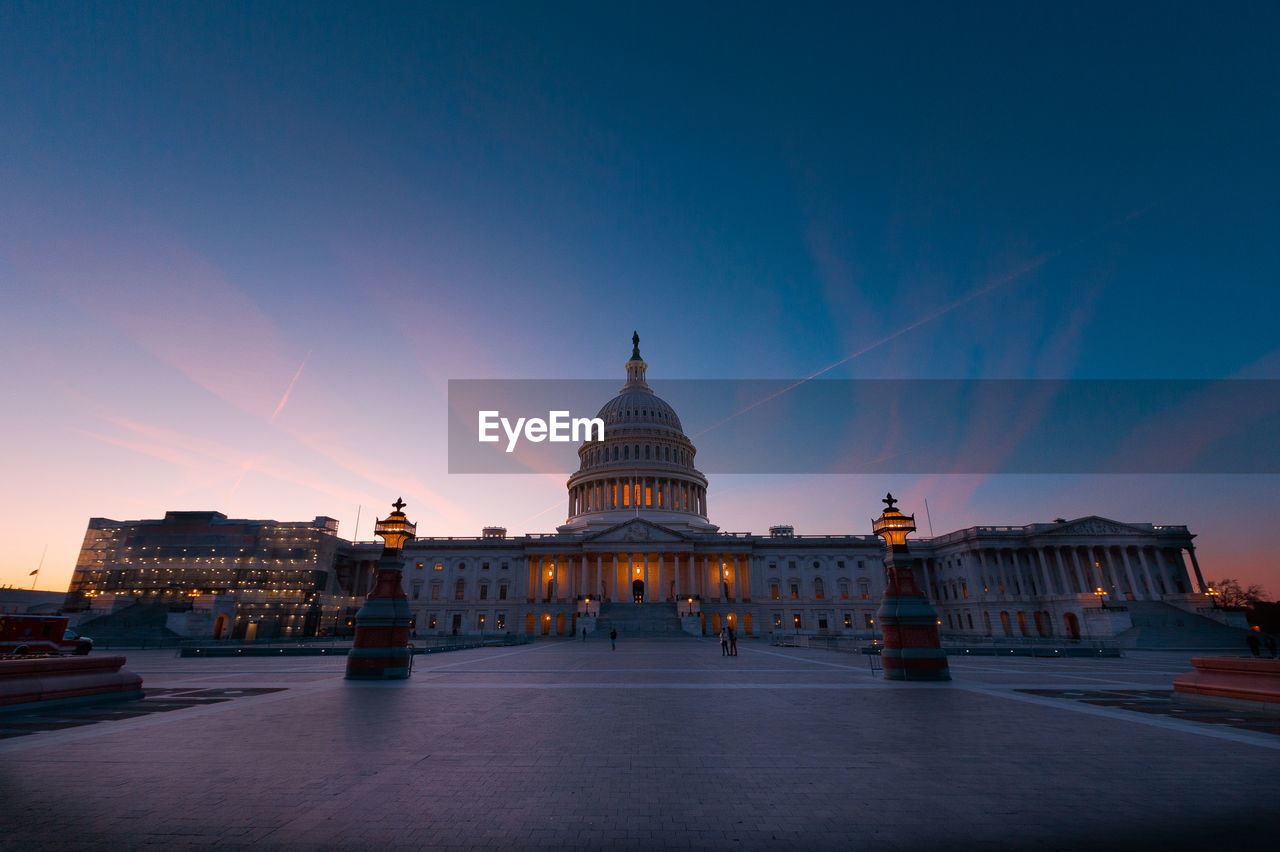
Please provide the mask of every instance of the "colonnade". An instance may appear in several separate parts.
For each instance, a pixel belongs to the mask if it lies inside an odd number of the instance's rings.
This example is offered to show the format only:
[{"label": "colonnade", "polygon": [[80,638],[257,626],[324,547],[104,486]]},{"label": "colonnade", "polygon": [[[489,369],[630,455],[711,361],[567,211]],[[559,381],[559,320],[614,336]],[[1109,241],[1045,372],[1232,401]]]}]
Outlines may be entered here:
[{"label": "colonnade", "polygon": [[582,598],[612,602],[633,601],[634,581],[643,582],[642,599],[647,602],[696,597],[704,601],[750,602],[750,556],[745,553],[703,553],[684,550],[658,550],[654,551],[619,551],[530,555],[528,567],[528,602],[570,603]]},{"label": "colonnade", "polygon": [[[984,546],[948,557],[917,560],[926,593],[936,600],[951,600],[962,596],[964,589],[952,586],[967,580],[968,597],[985,594],[989,598],[1029,597],[1094,593],[1100,588],[1106,595],[1124,599],[1149,600],[1170,594],[1189,593],[1193,590],[1182,554],[1184,548],[1190,556],[1199,590],[1203,593],[1205,585],[1192,547],[1130,544],[1071,544],[1028,547]],[[957,557],[965,561],[957,565]]]},{"label": "colonnade", "polygon": [[706,517],[706,494],[704,486],[681,478],[672,478],[635,475],[596,479],[573,486],[569,491],[569,518],[590,511],[605,511],[628,508],[665,509]]}]

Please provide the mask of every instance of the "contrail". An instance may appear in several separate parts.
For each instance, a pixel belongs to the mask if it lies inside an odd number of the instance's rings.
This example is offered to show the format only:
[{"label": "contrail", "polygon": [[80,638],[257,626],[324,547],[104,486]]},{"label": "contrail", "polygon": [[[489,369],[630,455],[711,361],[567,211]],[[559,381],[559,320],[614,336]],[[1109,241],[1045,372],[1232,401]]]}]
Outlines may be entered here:
[{"label": "contrail", "polygon": [[273,422],[276,417],[284,407],[295,385],[312,353],[311,349],[304,358],[297,371],[285,391],[280,401],[275,410],[269,419],[269,422]]},{"label": "contrail", "polygon": [[1061,248],[1041,255],[1018,269],[998,278],[875,342],[770,395],[751,404],[692,436],[697,437],[781,395],[893,340],[954,310],[1000,287],[1013,282],[1062,254],[1067,250],[1084,244],[1110,228],[1127,223],[1143,216],[1159,205],[1159,201],[1153,201],[1145,206],[1101,225],[1083,236],[1068,243]]},{"label": "contrail", "polygon": [[999,278],[951,303],[836,361],[808,376],[731,414],[720,421],[697,433],[692,437],[698,437],[739,416],[808,382],[917,328],[931,322],[1003,285],[1007,284],[1040,267],[1059,252],[1041,256],[1020,268]]}]

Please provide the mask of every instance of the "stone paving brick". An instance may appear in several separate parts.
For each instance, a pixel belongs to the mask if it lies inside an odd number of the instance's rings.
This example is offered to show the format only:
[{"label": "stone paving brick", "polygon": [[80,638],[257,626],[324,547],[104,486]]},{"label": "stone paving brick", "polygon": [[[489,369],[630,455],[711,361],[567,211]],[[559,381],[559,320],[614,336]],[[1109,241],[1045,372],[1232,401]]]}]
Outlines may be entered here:
[{"label": "stone paving brick", "polygon": [[740,657],[726,663],[711,643],[689,640],[628,640],[615,654],[590,643],[546,642],[516,650],[476,649],[421,662],[410,681],[396,684],[346,683],[340,659],[183,660],[151,652],[134,654],[129,665],[166,698],[199,690],[250,689],[232,700],[30,733],[0,743],[0,848],[175,848],[181,845],[235,849],[555,848],[1054,849],[1205,845],[1226,825],[1261,838],[1277,827],[1272,794],[1254,779],[1273,776],[1280,763],[1277,736],[1029,692],[1160,690],[1188,666],[1187,655],[1136,653],[1118,660],[956,659],[951,684],[888,684],[845,655],[743,644]]}]

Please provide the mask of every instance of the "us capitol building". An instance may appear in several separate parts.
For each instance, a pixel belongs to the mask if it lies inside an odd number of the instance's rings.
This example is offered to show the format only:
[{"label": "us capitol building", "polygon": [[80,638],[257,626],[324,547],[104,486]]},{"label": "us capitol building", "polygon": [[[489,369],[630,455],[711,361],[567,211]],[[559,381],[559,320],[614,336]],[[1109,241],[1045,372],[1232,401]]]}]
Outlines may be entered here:
[{"label": "us capitol building", "polygon": [[[617,628],[622,634],[716,634],[725,625],[746,636],[778,633],[873,637],[875,613],[884,590],[883,544],[872,534],[796,535],[792,526],[772,526],[767,535],[722,531],[710,521],[707,478],[695,467],[696,451],[674,410],[649,387],[636,336],[623,389],[599,411],[606,434],[579,447],[580,466],[568,479],[568,518],[552,533],[509,536],[502,527],[488,527],[476,538],[418,538],[404,547],[403,585],[415,618],[414,635],[503,633],[570,635]],[[170,512],[160,521],[91,520],[64,607],[87,619],[141,606],[165,604],[167,629],[181,635],[206,638],[343,635],[371,582],[381,543],[343,541],[330,517],[308,522],[231,520],[217,512]],[[1123,644],[1151,626],[1178,627],[1230,620],[1212,604],[1187,526],[1120,522],[1094,516],[1021,526],[978,526],[908,543],[918,582],[936,609],[943,636],[1109,640]]]}]

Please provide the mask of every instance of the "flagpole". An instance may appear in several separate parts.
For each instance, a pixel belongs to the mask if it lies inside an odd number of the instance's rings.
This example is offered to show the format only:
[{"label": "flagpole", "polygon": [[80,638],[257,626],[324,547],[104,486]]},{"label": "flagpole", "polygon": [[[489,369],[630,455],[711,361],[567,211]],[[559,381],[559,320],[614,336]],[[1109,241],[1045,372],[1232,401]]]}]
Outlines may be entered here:
[{"label": "flagpole", "polygon": [[32,574],[35,578],[33,581],[32,590],[35,590],[36,583],[38,580],[38,575],[42,567],[47,551],[47,542],[44,547],[40,561],[36,570]]}]

